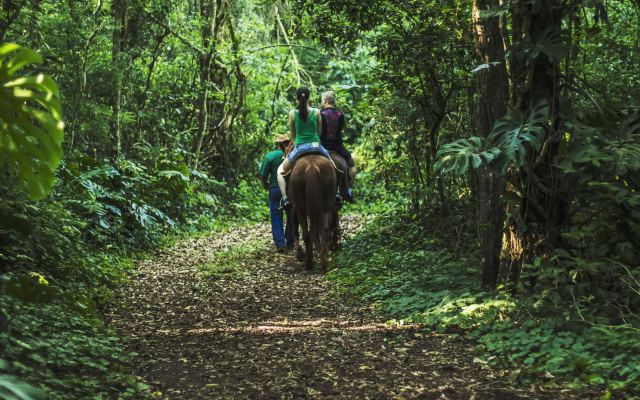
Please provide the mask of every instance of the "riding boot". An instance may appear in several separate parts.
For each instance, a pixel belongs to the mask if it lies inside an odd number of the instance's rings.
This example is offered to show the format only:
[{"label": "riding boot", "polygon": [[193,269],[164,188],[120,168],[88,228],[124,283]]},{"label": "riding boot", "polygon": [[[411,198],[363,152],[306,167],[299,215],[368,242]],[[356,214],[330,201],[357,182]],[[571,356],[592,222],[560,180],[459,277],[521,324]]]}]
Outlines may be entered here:
[{"label": "riding boot", "polygon": [[351,189],[349,188],[347,178],[346,180],[347,174],[346,172],[344,178],[341,182],[340,191],[344,200],[344,201],[348,202],[352,204],[356,204],[353,198]]},{"label": "riding boot", "polygon": [[278,209],[279,211],[286,210],[290,210],[292,207],[292,205],[288,197],[282,197],[280,201],[280,206]]}]

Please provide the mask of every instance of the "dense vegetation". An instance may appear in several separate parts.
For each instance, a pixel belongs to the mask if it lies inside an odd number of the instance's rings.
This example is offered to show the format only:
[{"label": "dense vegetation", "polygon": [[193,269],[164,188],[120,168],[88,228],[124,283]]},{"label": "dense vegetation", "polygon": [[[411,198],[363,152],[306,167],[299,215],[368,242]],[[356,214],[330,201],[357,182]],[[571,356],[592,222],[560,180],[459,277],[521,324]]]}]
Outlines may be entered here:
[{"label": "dense vegetation", "polygon": [[640,319],[639,233],[640,107],[640,2],[569,1],[427,0],[388,1],[126,0],[75,2],[53,0],[2,1],[0,28],[2,98],[0,104],[0,265],[3,275],[0,326],[2,340],[0,394],[17,399],[18,378],[43,389],[53,398],[136,397],[146,389],[126,374],[128,359],[120,340],[102,326],[93,311],[94,303],[109,297],[109,286],[121,281],[131,261],[179,234],[194,234],[266,218],[265,198],[255,177],[261,157],[273,147],[274,134],[287,132],[287,116],[299,85],[311,87],[316,104],[321,90],[334,89],[349,123],[344,136],[362,171],[355,186],[359,203],[351,209],[375,221],[334,258],[332,278],[398,320],[425,322],[431,327],[479,337],[480,362],[510,370],[513,380],[569,381],[573,386],[603,384],[612,392],[637,390],[640,382]]}]

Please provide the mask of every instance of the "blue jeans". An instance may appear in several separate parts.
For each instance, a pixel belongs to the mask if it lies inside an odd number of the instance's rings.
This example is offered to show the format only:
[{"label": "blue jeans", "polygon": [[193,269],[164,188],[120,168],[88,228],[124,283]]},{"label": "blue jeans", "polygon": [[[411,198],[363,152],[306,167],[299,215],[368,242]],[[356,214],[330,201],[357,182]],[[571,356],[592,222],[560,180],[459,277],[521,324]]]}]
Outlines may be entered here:
[{"label": "blue jeans", "polygon": [[[320,151],[325,156],[330,159],[330,155],[326,149],[318,143],[301,143],[303,144],[295,145],[293,149],[289,154],[287,158],[292,164],[295,160],[301,156],[304,156],[306,152],[313,151]],[[317,144],[317,146],[314,145]]]},{"label": "blue jeans", "polygon": [[290,215],[290,211],[286,209],[286,229],[284,228],[283,219],[283,211],[278,210],[280,201],[282,197],[280,188],[270,188],[269,193],[269,204],[271,220],[272,232],[274,243],[277,247],[283,247],[286,245],[293,245],[292,226]]}]

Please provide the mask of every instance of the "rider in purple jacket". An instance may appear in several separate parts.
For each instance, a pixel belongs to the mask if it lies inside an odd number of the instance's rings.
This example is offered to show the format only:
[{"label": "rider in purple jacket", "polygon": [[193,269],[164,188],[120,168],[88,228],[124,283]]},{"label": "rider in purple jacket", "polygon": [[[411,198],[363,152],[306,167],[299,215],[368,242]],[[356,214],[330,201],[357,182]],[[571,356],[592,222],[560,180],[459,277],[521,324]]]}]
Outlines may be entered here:
[{"label": "rider in purple jacket", "polygon": [[343,114],[335,109],[337,96],[334,92],[329,91],[322,94],[321,106],[323,108],[321,112],[322,122],[322,131],[320,137],[321,145],[327,150],[333,150],[346,160],[349,169],[348,173],[349,177],[348,181],[349,193],[341,195],[345,200],[353,204],[354,202],[352,191],[353,185],[357,171],[355,161],[350,152],[345,148],[342,138],[342,132],[345,125],[345,118]]}]

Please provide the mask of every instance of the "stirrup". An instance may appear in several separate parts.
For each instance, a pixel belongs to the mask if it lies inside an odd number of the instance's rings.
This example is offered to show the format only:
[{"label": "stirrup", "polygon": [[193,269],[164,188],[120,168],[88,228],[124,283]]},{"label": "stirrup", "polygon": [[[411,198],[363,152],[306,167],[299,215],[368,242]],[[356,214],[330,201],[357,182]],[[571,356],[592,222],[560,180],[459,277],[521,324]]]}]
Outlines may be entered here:
[{"label": "stirrup", "polygon": [[280,207],[277,209],[280,211],[284,210],[288,210],[292,208],[292,205],[290,201],[287,197],[283,197],[280,201]]}]

